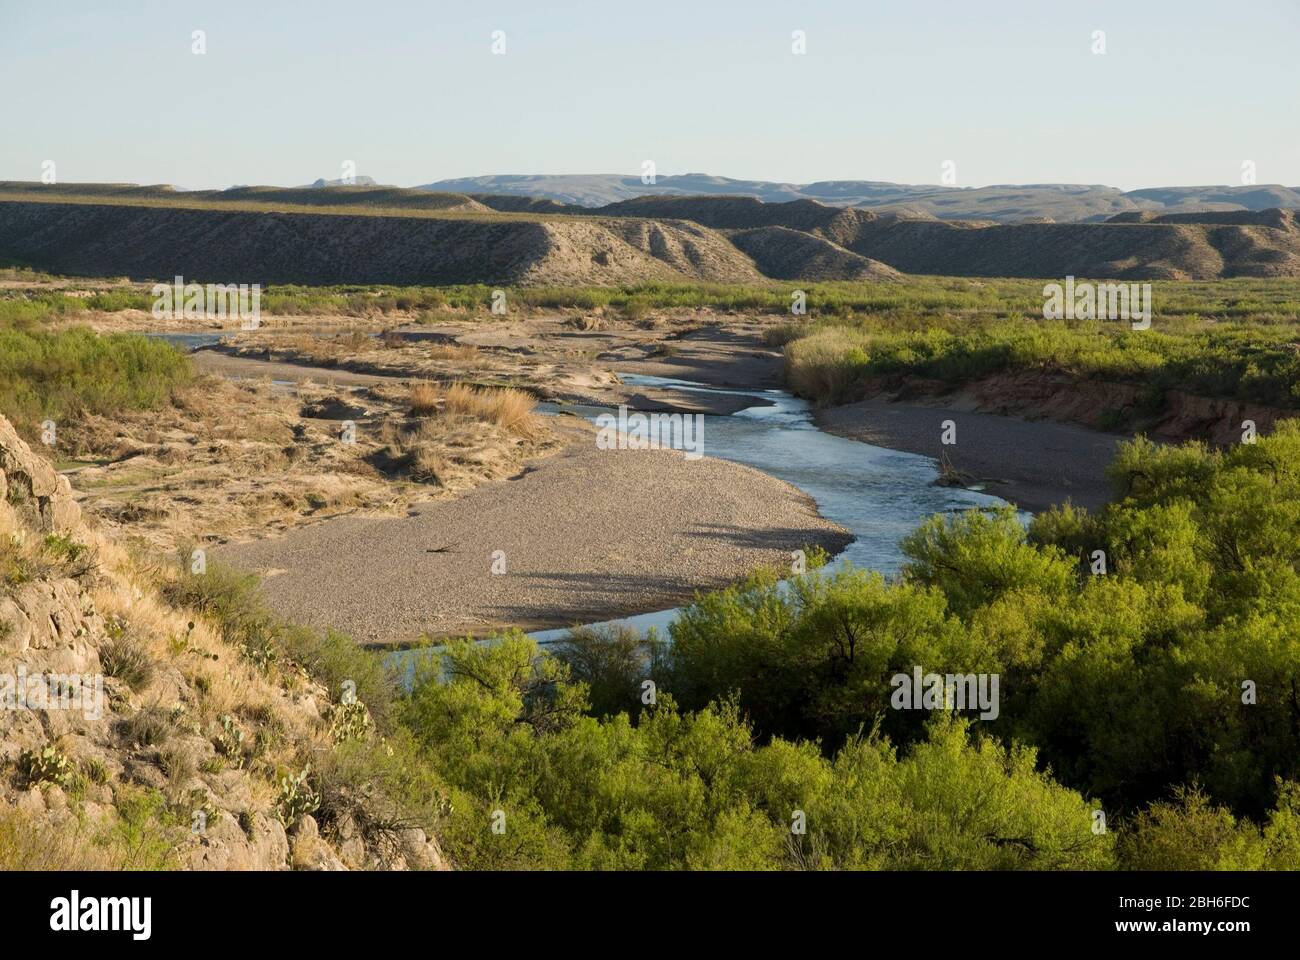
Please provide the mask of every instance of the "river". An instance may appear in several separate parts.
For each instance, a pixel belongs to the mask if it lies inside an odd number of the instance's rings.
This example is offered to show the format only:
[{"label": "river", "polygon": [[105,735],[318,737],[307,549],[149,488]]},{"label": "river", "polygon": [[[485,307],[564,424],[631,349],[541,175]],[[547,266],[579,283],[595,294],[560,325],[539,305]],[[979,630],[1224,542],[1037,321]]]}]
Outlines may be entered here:
[{"label": "river", "polygon": [[[856,538],[834,561],[893,574],[903,563],[899,542],[929,516],[976,507],[1004,505],[1005,501],[986,493],[934,484],[937,469],[932,458],[887,449],[831,435],[815,427],[809,403],[781,390],[755,391],[721,390],[693,382],[640,375],[620,374],[626,384],[753,396],[762,402],[727,416],[703,416],[703,454],[752,466],[795,486],[813,498],[821,515],[850,531]],[[641,630],[667,627],[680,607],[607,622],[629,624]],[[567,629],[537,631],[530,635],[544,643],[563,638]],[[566,406],[568,410],[593,419],[608,408]],[[544,405],[543,412],[555,412],[555,405]]]}]

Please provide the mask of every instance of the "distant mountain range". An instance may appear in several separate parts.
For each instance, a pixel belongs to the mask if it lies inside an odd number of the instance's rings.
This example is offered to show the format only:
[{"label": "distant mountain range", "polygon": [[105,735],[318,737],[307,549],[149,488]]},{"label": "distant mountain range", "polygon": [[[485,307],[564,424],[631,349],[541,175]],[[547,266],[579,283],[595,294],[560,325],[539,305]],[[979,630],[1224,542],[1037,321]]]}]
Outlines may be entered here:
[{"label": "distant mountain range", "polygon": [[[474,283],[549,286],[662,282],[893,281],[908,273],[952,276],[1204,280],[1226,277],[1300,277],[1300,216],[1291,209],[1161,212],[1146,207],[1118,212],[1102,223],[1003,223],[992,220],[941,220],[931,215],[831,205],[807,198],[774,203],[739,194],[645,196],[593,208],[525,195],[467,194],[375,185],[285,188],[254,186],[215,191],[178,191],[165,185],[0,183],[0,261],[68,274],[158,279],[180,275],[219,282],[405,284]],[[1176,190],[1163,210],[1185,206],[1186,190]]]},{"label": "distant mountain range", "polygon": [[1005,185],[968,188],[852,180],[796,184],[734,179],[702,174],[657,177],[654,184],[644,184],[639,176],[595,175],[501,175],[442,180],[415,188],[428,191],[537,198],[580,207],[596,207],[645,196],[747,196],[770,202],[812,199],[828,205],[949,220],[1099,222],[1121,213],[1151,212],[1156,214],[1254,211],[1272,208],[1300,208],[1300,188],[1270,185],[1147,188],[1126,192],[1104,185],[1045,184]]}]

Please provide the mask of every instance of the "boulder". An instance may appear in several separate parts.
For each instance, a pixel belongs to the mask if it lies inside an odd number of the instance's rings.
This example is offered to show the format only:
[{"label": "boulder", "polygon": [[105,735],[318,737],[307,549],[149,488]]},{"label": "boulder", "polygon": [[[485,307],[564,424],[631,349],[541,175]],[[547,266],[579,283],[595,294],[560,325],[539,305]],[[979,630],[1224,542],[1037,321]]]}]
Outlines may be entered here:
[{"label": "boulder", "polygon": [[9,420],[0,415],[0,498],[15,509],[27,514],[36,528],[44,533],[69,533],[76,529],[80,521],[80,507],[75,501],[67,478],[59,475],[45,458],[35,453],[18,434]]}]

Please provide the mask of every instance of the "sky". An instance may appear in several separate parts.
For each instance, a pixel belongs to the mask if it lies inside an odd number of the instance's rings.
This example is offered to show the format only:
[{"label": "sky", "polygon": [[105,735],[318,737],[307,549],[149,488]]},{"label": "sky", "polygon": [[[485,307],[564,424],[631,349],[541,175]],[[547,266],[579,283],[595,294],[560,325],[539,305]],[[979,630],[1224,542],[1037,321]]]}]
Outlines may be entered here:
[{"label": "sky", "polygon": [[[950,160],[958,187],[1005,183],[1103,183],[1122,188],[1242,183],[1242,163],[1253,162],[1256,182],[1300,185],[1300,0],[1092,0],[971,0],[648,2],[499,2],[164,0],[0,0],[1,180],[39,180],[44,162],[54,161],[58,181],[168,183],[187,188],[221,188],[236,184],[295,185],[342,176],[350,160],[357,174],[404,186],[485,174],[639,173],[649,159],[660,176],[691,172],[796,183],[843,178],[937,184]],[[493,53],[493,31],[503,31],[505,53]],[[797,29],[806,37],[803,55],[791,50]],[[194,53],[196,29],[204,32],[206,53]],[[1095,31],[1104,31],[1105,54],[1095,53]]]}]

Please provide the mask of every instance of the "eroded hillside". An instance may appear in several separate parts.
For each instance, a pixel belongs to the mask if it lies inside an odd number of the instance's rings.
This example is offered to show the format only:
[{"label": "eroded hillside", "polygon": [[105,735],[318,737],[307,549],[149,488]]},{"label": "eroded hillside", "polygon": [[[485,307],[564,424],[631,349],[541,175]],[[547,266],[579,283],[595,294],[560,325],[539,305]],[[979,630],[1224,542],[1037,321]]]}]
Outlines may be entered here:
[{"label": "eroded hillside", "polygon": [[603,207],[601,215],[690,219],[721,231],[747,231],[759,227],[783,227],[829,240],[851,252],[905,273],[964,276],[1056,278],[1068,275],[1130,279],[1212,279],[1228,277],[1300,276],[1300,232],[1293,211],[1276,210],[1164,215],[1126,214],[1105,223],[1036,223],[1002,224],[986,221],[944,221],[830,207],[808,200],[769,205],[747,197],[646,198]]},{"label": "eroded hillside", "polygon": [[739,282],[763,279],[749,259],[721,236],[694,223],[467,215],[411,216],[333,211],[328,213],[124,203],[0,201],[0,257],[56,272],[91,276],[118,275],[141,279],[180,276],[213,282],[405,284],[612,284],[657,279]]}]

